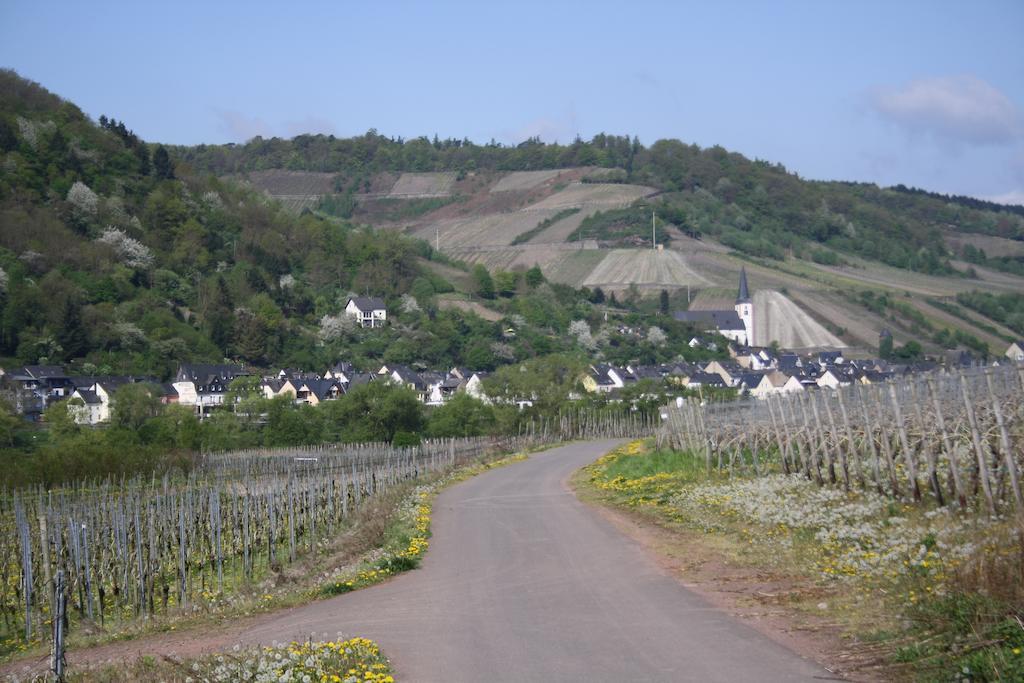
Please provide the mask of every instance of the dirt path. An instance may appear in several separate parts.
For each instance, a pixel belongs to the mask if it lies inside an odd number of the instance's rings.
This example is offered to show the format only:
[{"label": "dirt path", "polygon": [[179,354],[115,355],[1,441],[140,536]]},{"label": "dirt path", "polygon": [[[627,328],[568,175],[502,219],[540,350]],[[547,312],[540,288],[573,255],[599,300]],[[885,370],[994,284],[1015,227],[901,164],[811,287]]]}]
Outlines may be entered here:
[{"label": "dirt path", "polygon": [[810,680],[834,675],[731,616],[681,584],[639,544],[569,492],[566,481],[573,472],[615,446],[615,441],[570,444],[486,473],[446,490],[435,502],[432,545],[421,568],[374,587],[267,616],[192,634],[166,635],[69,654],[72,666],[151,654],[192,655],[226,648],[237,642],[256,644],[334,634],[360,635],[377,640],[394,663],[400,681],[662,681]]}]

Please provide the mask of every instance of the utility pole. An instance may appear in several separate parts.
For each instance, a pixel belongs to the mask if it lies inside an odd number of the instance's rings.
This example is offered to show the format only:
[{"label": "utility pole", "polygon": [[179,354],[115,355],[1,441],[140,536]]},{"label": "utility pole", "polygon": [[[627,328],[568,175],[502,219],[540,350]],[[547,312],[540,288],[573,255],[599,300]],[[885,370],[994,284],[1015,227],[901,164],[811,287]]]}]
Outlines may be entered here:
[{"label": "utility pole", "polygon": [[652,249],[657,250],[656,235],[656,216],[655,211],[652,210]]}]

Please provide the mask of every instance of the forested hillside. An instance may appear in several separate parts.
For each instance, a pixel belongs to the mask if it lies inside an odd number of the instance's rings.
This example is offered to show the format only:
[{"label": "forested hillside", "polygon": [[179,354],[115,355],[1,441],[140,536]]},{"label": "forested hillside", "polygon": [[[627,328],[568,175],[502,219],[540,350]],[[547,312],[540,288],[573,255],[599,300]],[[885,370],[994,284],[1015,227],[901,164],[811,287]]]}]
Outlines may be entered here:
[{"label": "forested hillside", "polygon": [[[490,322],[460,310],[439,310],[435,297],[454,288],[431,263],[440,257],[423,241],[308,212],[295,216],[253,189],[217,177],[193,157],[140,140],[125,123],[103,116],[94,124],[76,107],[10,71],[0,72],[0,356],[15,364],[74,363],[70,370],[81,374],[141,373],[166,379],[180,362],[235,360],[262,366],[321,368],[342,358],[368,369],[380,361],[422,364],[439,369],[459,363],[486,370],[507,362],[580,347],[566,333],[573,319],[599,319],[587,292],[545,282],[539,273],[471,273],[446,268],[470,284],[463,296],[487,303],[505,323]],[[378,295],[388,302],[393,325],[377,330],[363,330],[340,313],[350,293]],[[685,327],[672,334],[670,343],[639,345],[627,352],[653,362],[689,352]],[[637,313],[630,324],[645,330],[644,317]],[[662,325],[671,332],[677,324],[667,319]]]},{"label": "forested hillside", "polygon": [[[750,159],[717,146],[704,149],[675,140],[660,140],[647,147],[629,136],[598,135],[588,142],[577,139],[569,145],[546,144],[534,139],[510,148],[493,142],[481,146],[468,140],[392,139],[372,131],[350,140],[320,135],[302,135],[291,140],[255,138],[244,145],[181,147],[171,153],[193,167],[221,175],[276,168],[336,173],[335,189],[339,197],[351,196],[369,187],[375,174],[403,171],[455,171],[461,175],[479,170],[527,170],[592,166],[622,169],[614,180],[655,187],[664,192],[653,202],[662,217],[685,229],[717,237],[724,244],[751,255],[782,258],[786,253],[807,258],[835,258],[825,247],[925,273],[958,275],[959,270],[951,261],[965,256],[962,250],[948,242],[947,233],[978,233],[1024,241],[1024,218],[1020,210],[970,198],[942,196],[901,187],[883,189],[872,184],[806,181],[777,164]],[[968,261],[1011,272],[1024,273],[1024,258],[968,253]],[[641,235],[649,223],[639,216],[632,220]]]}]

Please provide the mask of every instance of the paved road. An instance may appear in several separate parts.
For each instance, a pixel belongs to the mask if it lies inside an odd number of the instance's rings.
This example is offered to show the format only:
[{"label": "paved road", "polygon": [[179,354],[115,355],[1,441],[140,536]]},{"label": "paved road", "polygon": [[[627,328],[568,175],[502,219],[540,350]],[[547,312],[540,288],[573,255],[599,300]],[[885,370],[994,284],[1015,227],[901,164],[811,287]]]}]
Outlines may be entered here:
[{"label": "paved road", "polygon": [[502,681],[802,681],[829,674],[711,606],[661,571],[640,547],[575,498],[564,483],[571,473],[616,445],[613,441],[572,444],[535,455],[531,459],[484,473],[445,491],[435,502],[431,546],[420,569],[374,587],[289,611],[244,633],[243,641],[267,643],[342,631],[375,639],[393,661],[401,680],[431,683]]}]

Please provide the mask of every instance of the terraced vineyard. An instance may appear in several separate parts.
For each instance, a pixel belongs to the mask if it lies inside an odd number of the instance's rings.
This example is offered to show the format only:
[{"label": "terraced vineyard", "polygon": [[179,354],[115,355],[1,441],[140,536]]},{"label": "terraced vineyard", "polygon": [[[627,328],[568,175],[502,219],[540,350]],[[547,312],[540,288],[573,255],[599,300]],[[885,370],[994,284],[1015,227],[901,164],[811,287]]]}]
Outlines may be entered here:
[{"label": "terraced vineyard", "polygon": [[758,345],[767,345],[776,340],[783,349],[798,349],[824,347],[837,348],[845,348],[846,344],[816,321],[790,299],[779,292],[771,290],[762,290],[754,293],[754,323],[753,342]]},{"label": "terraced vineyard", "polygon": [[612,184],[581,183],[571,185],[539,202],[529,208],[534,209],[562,209],[574,207],[597,206],[609,208],[626,206],[639,199],[657,193],[654,188],[636,185]]},{"label": "terraced vineyard", "polygon": [[601,207],[589,205],[584,207],[578,212],[555,223],[530,239],[527,244],[543,244],[562,243],[567,241],[569,236],[577,230],[584,219],[599,211]]},{"label": "terraced vineyard", "polygon": [[584,278],[582,284],[589,287],[626,288],[633,284],[641,288],[673,288],[708,285],[709,281],[693,270],[685,257],[680,252],[643,249],[617,249],[609,251],[607,256]]},{"label": "terraced vineyard", "polygon": [[531,190],[554,178],[558,177],[563,171],[559,168],[550,170],[528,171],[520,171],[512,172],[504,176],[490,189],[490,193]]},{"label": "terraced vineyard", "polygon": [[544,270],[545,276],[555,282],[579,286],[590,274],[611,252],[607,250],[589,249],[569,252],[561,259],[549,265],[548,269]]},{"label": "terraced vineyard", "polygon": [[403,173],[395,183],[387,195],[392,198],[411,198],[442,197],[449,196],[456,177],[455,172],[439,172],[435,173]]},{"label": "terraced vineyard", "polygon": [[491,214],[443,220],[420,226],[413,231],[413,236],[426,240],[433,244],[439,238],[440,248],[447,253],[453,253],[454,248],[507,246],[520,234],[531,230],[540,222],[557,214],[557,208],[543,210],[528,210],[506,213]]},{"label": "terraced vineyard", "polygon": [[306,208],[315,208],[322,196],[334,192],[334,174],[300,171],[274,170],[248,172],[246,178],[253,186],[271,196],[289,210],[297,213]]},{"label": "terraced vineyard", "polygon": [[[540,266],[546,277],[555,281],[564,282],[558,277],[565,268],[567,262],[581,253],[588,253],[596,255],[595,264],[610,252],[593,249],[582,252],[577,244],[551,244],[537,245],[527,244],[514,247],[479,248],[475,247],[450,249],[449,254],[456,259],[474,264],[483,264],[490,270],[511,270],[519,268],[525,269],[536,265]],[[579,286],[579,278],[565,283]]]}]

